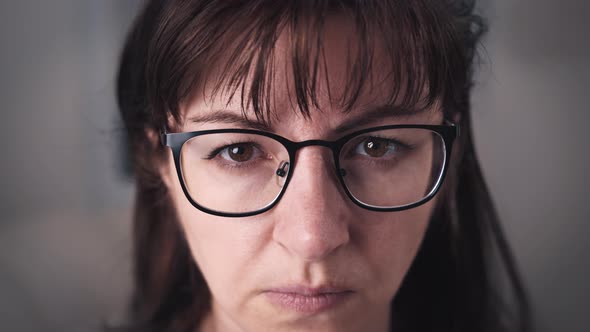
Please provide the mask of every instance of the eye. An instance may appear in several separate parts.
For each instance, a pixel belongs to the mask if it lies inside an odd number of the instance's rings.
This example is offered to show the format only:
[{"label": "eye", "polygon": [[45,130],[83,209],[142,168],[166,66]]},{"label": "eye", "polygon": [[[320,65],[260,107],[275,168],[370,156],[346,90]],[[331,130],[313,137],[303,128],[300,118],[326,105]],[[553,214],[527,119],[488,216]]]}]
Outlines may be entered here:
[{"label": "eye", "polygon": [[355,151],[356,154],[365,155],[375,158],[380,158],[391,154],[396,153],[399,148],[394,141],[387,139],[375,137],[368,137],[364,139],[356,146]]},{"label": "eye", "polygon": [[239,162],[246,162],[250,160],[254,157],[258,157],[262,152],[256,147],[250,143],[238,143],[223,148],[218,152],[219,156],[224,159],[228,161]]}]

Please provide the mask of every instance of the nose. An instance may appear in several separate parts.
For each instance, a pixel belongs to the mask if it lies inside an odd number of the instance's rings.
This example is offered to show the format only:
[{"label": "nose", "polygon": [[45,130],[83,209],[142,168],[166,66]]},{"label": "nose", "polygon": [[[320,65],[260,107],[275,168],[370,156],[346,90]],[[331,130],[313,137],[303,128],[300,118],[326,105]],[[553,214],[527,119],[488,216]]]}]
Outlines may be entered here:
[{"label": "nose", "polygon": [[294,172],[289,185],[282,199],[273,212],[275,216],[273,234],[273,240],[291,253],[306,261],[320,261],[350,241],[350,225],[349,221],[351,217],[349,201],[338,183],[338,179],[334,173],[334,167],[324,148],[318,147],[307,147],[299,152],[295,163]]}]

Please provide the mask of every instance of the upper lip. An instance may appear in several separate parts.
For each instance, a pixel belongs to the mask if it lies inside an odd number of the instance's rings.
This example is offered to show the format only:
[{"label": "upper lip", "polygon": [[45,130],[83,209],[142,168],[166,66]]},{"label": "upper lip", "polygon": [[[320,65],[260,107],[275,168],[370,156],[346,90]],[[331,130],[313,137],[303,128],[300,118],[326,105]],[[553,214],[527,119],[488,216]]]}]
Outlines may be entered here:
[{"label": "upper lip", "polygon": [[295,294],[305,296],[315,296],[329,294],[334,294],[348,292],[353,292],[350,288],[340,286],[324,285],[315,287],[311,287],[306,285],[298,284],[293,284],[295,285],[290,285],[267,289],[265,292],[269,292],[289,294]]}]

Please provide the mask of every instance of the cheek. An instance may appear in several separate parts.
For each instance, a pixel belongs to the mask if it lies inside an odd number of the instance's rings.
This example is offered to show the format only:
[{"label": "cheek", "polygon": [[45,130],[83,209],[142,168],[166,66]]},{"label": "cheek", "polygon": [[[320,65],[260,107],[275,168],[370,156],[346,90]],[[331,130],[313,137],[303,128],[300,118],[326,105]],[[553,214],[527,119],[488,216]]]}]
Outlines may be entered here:
[{"label": "cheek", "polygon": [[[247,280],[253,273],[252,269],[256,264],[256,260],[263,246],[266,232],[264,223],[246,222],[234,219],[217,217],[206,214],[198,210],[189,203],[179,187],[173,196],[173,200],[193,258],[203,275],[211,291],[219,301],[227,303],[235,303],[239,293],[247,292],[247,287],[251,282]],[[231,291],[227,285],[232,285]]]},{"label": "cheek", "polygon": [[205,274],[210,271],[222,277],[232,270],[239,266],[238,262],[247,258],[247,248],[243,248],[247,242],[242,235],[229,225],[227,221],[217,220],[219,218],[202,213],[189,204],[189,206],[181,202],[176,201],[178,216],[194,259]]},{"label": "cheek", "polygon": [[173,167],[170,167],[170,173],[166,181],[169,188],[169,193],[185,236],[189,245],[192,256],[205,275],[209,270],[214,271],[222,277],[228,274],[223,269],[231,270],[237,266],[237,262],[246,259],[251,250],[247,246],[256,244],[251,241],[256,230],[252,228],[249,230],[244,227],[244,223],[239,223],[234,219],[218,217],[204,213],[193,206],[185,196]]},{"label": "cheek", "polygon": [[434,202],[432,201],[424,205],[410,210],[392,213],[381,217],[375,222],[367,222],[369,226],[364,225],[360,242],[361,246],[365,248],[365,260],[369,262],[376,286],[371,292],[374,297],[385,297],[382,301],[390,301],[397,291],[411,264],[423,239],[425,231],[429,221]]}]

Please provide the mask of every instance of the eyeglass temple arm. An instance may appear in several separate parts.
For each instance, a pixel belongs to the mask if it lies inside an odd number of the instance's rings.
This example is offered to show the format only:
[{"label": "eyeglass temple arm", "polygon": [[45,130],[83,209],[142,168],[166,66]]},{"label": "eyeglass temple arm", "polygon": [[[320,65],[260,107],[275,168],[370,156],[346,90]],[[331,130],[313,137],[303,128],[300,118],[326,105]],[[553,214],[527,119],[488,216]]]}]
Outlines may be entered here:
[{"label": "eyeglass temple arm", "polygon": [[457,124],[447,119],[444,120],[445,125],[451,126],[455,128],[456,133],[456,137],[459,137],[460,135],[460,128],[459,124]]},{"label": "eyeglass temple arm", "polygon": [[168,134],[165,124],[160,130],[160,142],[165,148],[168,144],[167,143],[167,134]]}]

